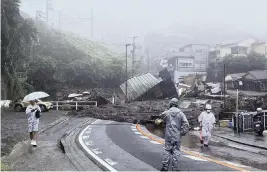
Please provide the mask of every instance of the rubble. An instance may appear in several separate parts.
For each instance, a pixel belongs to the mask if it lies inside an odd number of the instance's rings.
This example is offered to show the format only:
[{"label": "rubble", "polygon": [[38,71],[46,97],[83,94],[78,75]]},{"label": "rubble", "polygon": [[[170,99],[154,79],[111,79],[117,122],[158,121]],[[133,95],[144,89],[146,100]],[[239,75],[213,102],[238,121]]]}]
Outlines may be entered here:
[{"label": "rubble", "polygon": [[[97,107],[92,107],[79,111],[73,111],[68,113],[69,115],[73,115],[81,117],[85,116],[99,119],[110,120],[121,122],[135,123],[139,123],[143,124],[148,122],[152,122],[157,118],[158,118],[161,113],[168,108],[169,100],[158,100],[154,101],[138,101],[121,105],[116,105],[110,104],[104,105]],[[201,112],[201,107],[194,107],[196,108],[192,108],[182,109],[182,110],[186,115],[191,127],[194,127],[199,125],[197,120],[198,116]]]}]

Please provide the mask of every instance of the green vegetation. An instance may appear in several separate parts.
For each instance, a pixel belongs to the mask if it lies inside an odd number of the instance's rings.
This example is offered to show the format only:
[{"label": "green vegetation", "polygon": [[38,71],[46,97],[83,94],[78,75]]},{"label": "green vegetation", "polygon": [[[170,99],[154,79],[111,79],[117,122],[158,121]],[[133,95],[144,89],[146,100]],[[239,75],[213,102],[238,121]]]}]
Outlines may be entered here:
[{"label": "green vegetation", "polygon": [[[2,61],[1,68],[5,83],[8,85],[8,97],[13,100],[33,90],[40,90],[48,92],[50,95],[55,96],[56,91],[66,86],[70,88],[76,87],[81,88],[86,88],[99,87],[103,88],[107,87],[111,88],[116,87],[123,81],[124,76],[123,67],[124,67],[123,58],[117,56],[104,47],[93,42],[80,37],[73,34],[65,33],[49,27],[42,22],[35,22],[31,20],[21,18],[19,10],[19,0],[2,0],[1,4],[2,12]],[[18,78],[18,72],[22,72],[26,74],[28,80],[22,80]]]},{"label": "green vegetation", "polygon": [[250,54],[246,57],[241,56],[241,57],[226,56],[220,61],[219,62],[210,64],[210,65],[207,71],[207,79],[210,81],[217,81],[221,82],[223,80],[224,76],[224,65],[225,63],[226,72],[226,76],[227,74],[238,73],[245,73],[249,71],[256,70],[262,70],[267,69],[267,60],[264,56],[257,54],[251,53],[253,54]]}]

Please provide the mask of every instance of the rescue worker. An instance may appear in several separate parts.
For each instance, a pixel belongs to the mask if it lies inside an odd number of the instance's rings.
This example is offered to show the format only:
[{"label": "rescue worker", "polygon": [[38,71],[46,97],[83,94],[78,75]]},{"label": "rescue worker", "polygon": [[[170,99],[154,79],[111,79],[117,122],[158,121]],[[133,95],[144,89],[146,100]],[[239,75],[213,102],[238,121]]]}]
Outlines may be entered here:
[{"label": "rescue worker", "polygon": [[[172,170],[174,171],[178,171],[179,163],[180,152],[180,148],[182,136],[183,136],[188,132],[189,128],[189,124],[187,119],[185,115],[178,107],[178,99],[174,98],[172,98],[169,104],[169,109],[163,112],[160,116],[160,118],[164,120],[166,124],[165,133],[165,145],[162,164],[162,168],[161,171],[168,171],[170,163],[171,157],[172,159]],[[159,119],[155,121],[158,125],[160,123]]]},{"label": "rescue worker", "polygon": [[204,142],[204,147],[208,147],[208,144],[211,138],[211,134],[213,129],[216,122],[215,116],[214,115],[211,111],[212,108],[210,104],[206,104],[205,111],[204,111],[199,115],[198,120],[200,122],[201,134],[202,138],[201,143],[202,145]]},{"label": "rescue worker", "polygon": [[26,110],[26,114],[28,117],[28,130],[30,134],[31,144],[32,146],[36,147],[37,145],[36,141],[36,137],[38,132],[39,118],[37,114],[40,114],[41,112],[41,111],[40,107],[36,104],[37,100],[32,100],[34,101],[30,101],[30,105],[28,106]]}]

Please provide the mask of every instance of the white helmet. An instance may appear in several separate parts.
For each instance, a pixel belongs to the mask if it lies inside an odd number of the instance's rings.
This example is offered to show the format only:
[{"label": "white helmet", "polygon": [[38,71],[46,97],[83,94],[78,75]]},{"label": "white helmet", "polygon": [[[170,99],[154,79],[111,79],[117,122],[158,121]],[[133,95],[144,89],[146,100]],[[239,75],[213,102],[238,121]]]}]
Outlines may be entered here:
[{"label": "white helmet", "polygon": [[205,110],[206,109],[207,110],[211,110],[212,108],[210,104],[206,104]]},{"label": "white helmet", "polygon": [[257,112],[261,112],[262,110],[262,108],[257,108]]}]

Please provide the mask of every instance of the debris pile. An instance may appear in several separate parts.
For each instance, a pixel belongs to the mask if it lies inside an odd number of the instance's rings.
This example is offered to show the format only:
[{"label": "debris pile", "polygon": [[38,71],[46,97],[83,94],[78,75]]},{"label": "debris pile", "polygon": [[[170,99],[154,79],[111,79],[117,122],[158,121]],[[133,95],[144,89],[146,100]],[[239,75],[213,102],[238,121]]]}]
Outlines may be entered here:
[{"label": "debris pile", "polygon": [[[169,100],[159,100],[155,101],[138,101],[122,105],[114,105],[110,104],[104,105],[97,107],[92,107],[84,109],[80,111],[74,111],[67,113],[70,115],[74,115],[79,117],[83,117],[84,116],[89,117],[106,120],[111,120],[121,122],[135,123],[139,123],[143,124],[149,122],[151,122],[158,118],[161,113],[168,107]],[[194,127],[199,125],[197,120],[198,116],[201,112],[201,108],[190,108],[186,109],[182,109],[182,110],[185,114],[186,115],[191,127]]]}]

